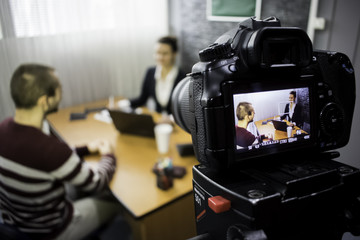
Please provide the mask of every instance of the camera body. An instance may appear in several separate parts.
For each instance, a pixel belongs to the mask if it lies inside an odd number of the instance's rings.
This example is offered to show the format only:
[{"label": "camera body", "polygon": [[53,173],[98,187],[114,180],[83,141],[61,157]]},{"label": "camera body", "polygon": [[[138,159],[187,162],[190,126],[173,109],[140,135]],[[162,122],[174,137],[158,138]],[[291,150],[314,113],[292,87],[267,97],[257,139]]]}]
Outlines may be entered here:
[{"label": "camera body", "polygon": [[198,53],[201,61],[194,65],[191,73],[177,85],[172,94],[172,110],[176,123],[191,134],[196,156],[201,164],[193,167],[193,178],[195,215],[198,237],[193,239],[252,239],[256,240],[275,239],[341,239],[344,232],[348,231],[360,236],[360,191],[357,186],[360,179],[360,170],[335,161],[339,154],[330,150],[345,146],[349,140],[355,101],[355,80],[353,67],[348,57],[343,53],[327,51],[313,51],[311,41],[305,32],[299,28],[281,27],[279,19],[271,17],[262,21],[250,18],[218,38],[216,42]]},{"label": "camera body", "polygon": [[[355,100],[355,79],[352,64],[346,55],[338,52],[322,51],[313,51],[311,42],[306,33],[299,28],[281,27],[279,19],[273,17],[260,21],[250,18],[217,39],[215,43],[199,52],[200,61],[194,65],[191,73],[177,85],[172,96],[173,112],[176,123],[191,134],[196,156],[200,163],[217,170],[228,169],[235,165],[246,163],[255,164],[259,162],[275,161],[290,152],[294,154],[313,154],[339,148],[347,144],[349,139]],[[247,139],[251,130],[239,127],[242,123],[237,115],[241,108],[239,103],[249,103],[251,111],[246,112],[247,126],[252,125],[255,138]],[[301,109],[297,122],[290,120],[296,114],[294,110],[288,110],[293,102]],[[288,101],[292,92],[296,97],[294,102]]]}]

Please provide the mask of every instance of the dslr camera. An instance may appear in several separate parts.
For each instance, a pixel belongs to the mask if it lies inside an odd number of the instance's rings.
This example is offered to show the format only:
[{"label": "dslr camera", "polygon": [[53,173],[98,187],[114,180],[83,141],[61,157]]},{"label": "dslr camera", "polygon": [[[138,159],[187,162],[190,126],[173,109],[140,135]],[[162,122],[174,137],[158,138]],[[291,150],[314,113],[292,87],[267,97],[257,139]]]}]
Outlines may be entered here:
[{"label": "dslr camera", "polygon": [[292,27],[281,27],[280,21],[273,17],[258,21],[254,17],[241,22],[238,27],[223,34],[211,45],[199,52],[200,61],[193,66],[192,72],[177,85],[172,95],[172,111],[177,124],[191,134],[195,154],[201,165],[193,166],[193,182],[196,226],[199,239],[340,239],[343,233],[349,231],[356,235],[360,234],[359,219],[359,201],[360,191],[357,185],[360,178],[360,170],[333,160],[340,155],[335,149],[345,146],[349,140],[355,101],[355,83],[354,70],[348,56],[339,52],[313,50],[311,41],[303,29]]}]

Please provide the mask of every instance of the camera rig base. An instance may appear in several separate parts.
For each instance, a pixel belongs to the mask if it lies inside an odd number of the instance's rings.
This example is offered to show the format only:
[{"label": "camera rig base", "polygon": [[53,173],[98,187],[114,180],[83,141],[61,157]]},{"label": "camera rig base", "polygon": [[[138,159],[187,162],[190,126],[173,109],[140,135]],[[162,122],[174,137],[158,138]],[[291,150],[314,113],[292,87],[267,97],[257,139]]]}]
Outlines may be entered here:
[{"label": "camera rig base", "polygon": [[358,185],[360,181],[360,170],[333,160],[334,156],[339,156],[336,152],[313,155],[306,159],[291,155],[284,161],[268,160],[270,164],[262,163],[261,165],[238,168],[224,172],[216,172],[203,165],[193,166],[193,181],[195,204],[195,215],[198,235],[204,237],[198,239],[250,239],[255,240],[290,239],[294,240],[307,239],[321,239],[336,240],[341,239],[344,232],[350,232],[355,235],[360,235],[360,189]]}]

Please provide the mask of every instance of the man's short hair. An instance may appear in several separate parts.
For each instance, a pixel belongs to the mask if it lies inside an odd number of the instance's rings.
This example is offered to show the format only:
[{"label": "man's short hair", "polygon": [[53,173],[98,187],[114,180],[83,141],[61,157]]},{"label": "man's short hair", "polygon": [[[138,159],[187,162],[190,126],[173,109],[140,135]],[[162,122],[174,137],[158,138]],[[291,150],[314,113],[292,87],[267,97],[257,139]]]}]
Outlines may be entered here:
[{"label": "man's short hair", "polygon": [[236,114],[237,118],[239,121],[244,120],[245,116],[247,116],[251,115],[254,110],[251,103],[245,102],[240,102],[237,106],[236,110]]},{"label": "man's short hair", "polygon": [[11,93],[12,98],[15,104],[16,108],[21,108],[28,109],[33,107],[36,105],[39,98],[44,95],[49,96],[54,96],[57,88],[61,86],[58,80],[53,74],[54,68],[42,65],[36,64],[23,64],[18,67],[13,74],[10,85]]}]

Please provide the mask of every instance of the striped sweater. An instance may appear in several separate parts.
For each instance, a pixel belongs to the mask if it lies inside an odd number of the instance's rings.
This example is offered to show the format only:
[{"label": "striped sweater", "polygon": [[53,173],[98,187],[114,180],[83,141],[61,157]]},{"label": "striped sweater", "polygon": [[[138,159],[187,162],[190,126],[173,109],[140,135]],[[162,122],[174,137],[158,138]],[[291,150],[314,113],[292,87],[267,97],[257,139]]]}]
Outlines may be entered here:
[{"label": "striped sweater", "polygon": [[52,238],[61,232],[72,219],[73,209],[71,202],[67,200],[64,186],[66,182],[88,192],[94,192],[99,191],[107,186],[115,170],[115,157],[111,155],[102,156],[96,169],[90,167],[80,158],[89,153],[87,147],[79,148],[74,151],[67,145],[53,136],[46,135],[40,130],[36,128],[17,124],[11,117],[0,123],[0,213],[4,223],[15,226],[21,231],[36,239],[45,238]]}]

